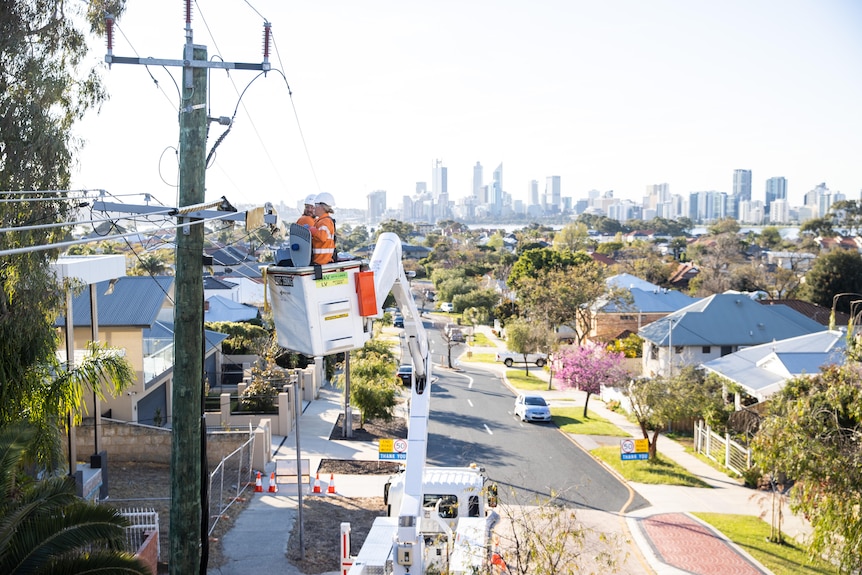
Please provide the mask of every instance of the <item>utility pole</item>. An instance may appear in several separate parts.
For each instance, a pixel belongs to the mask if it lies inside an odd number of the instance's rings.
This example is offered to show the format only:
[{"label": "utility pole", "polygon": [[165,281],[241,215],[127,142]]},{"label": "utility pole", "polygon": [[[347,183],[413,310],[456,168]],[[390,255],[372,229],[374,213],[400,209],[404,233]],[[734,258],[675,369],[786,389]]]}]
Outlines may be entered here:
[{"label": "utility pole", "polygon": [[[201,329],[203,318],[203,252],[204,230],[199,221],[181,215],[176,237],[176,278],[174,336],[174,371],[172,395],[172,420],[170,539],[170,574],[197,574],[200,569],[200,555],[202,503],[200,499],[201,463],[200,441],[202,432],[200,418],[203,365],[201,354],[203,335]],[[207,70],[203,68],[184,67],[182,97],[179,115],[180,134],[179,145],[179,206],[201,204],[205,197],[205,167]],[[183,61],[207,61],[207,48],[191,44],[188,29]]]},{"label": "utility pole", "polygon": [[186,208],[202,204],[205,199],[206,141],[208,117],[207,112],[207,72],[209,68],[237,69],[266,71],[270,69],[269,56],[270,24],[264,22],[264,61],[260,64],[248,64],[208,61],[206,47],[193,44],[190,0],[185,0],[185,42],[182,60],[161,60],[149,58],[122,58],[113,55],[113,16],[107,16],[108,52],[105,59],[108,64],[121,63],[182,67],[182,94],[179,109],[179,217],[176,241],[176,281],[174,327],[174,370],[170,424],[172,429],[171,474],[170,548],[169,571],[171,575],[188,575],[206,572],[206,564],[201,562],[201,553],[206,547],[206,517],[203,512],[202,489],[206,467],[202,445],[204,431],[202,422],[203,396],[203,253],[204,231],[202,217]]}]

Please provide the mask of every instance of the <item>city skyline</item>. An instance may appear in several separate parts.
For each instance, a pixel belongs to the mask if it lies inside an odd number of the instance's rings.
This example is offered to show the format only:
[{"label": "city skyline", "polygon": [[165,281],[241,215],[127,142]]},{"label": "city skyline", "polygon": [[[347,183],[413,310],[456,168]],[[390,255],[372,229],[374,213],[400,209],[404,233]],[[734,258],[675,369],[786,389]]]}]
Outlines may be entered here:
[{"label": "city skyline", "polygon": [[[386,190],[390,203],[415,191],[417,181],[433,185],[431,162],[438,158],[448,170],[448,194],[453,200],[473,194],[476,161],[484,167],[482,186],[490,184],[495,167],[505,166],[504,192],[526,203],[533,179],[543,194],[547,177],[559,175],[562,197],[580,198],[593,189],[640,203],[648,186],[667,183],[674,194],[707,191],[732,192],[734,170],[750,170],[752,199],[763,199],[768,178],[785,177],[788,203],[801,206],[803,196],[821,183],[851,199],[859,197],[862,175],[856,166],[862,154],[862,80],[857,76],[862,46],[857,30],[862,20],[862,5],[850,0],[833,0],[823,3],[732,0],[714,5],[665,0],[634,2],[442,0],[432,6],[380,0],[361,5],[345,0],[291,5],[271,0],[243,4],[216,0],[195,6],[192,23],[195,44],[207,45],[209,57],[236,62],[260,62],[264,18],[273,24],[272,71],[256,80],[253,72],[210,73],[209,115],[235,117],[207,172],[207,199],[225,196],[235,202],[295,204],[309,193],[331,192],[342,207],[364,208],[371,191]],[[149,192],[167,204],[175,203],[178,69],[115,64],[104,76],[111,98],[100,115],[88,114],[77,133],[88,142],[73,176],[73,187],[105,189],[115,195]],[[115,35],[114,55],[180,58],[184,39],[181,2],[131,3]],[[208,151],[226,128],[211,123]],[[94,41],[92,59],[103,60],[105,45]]]}]

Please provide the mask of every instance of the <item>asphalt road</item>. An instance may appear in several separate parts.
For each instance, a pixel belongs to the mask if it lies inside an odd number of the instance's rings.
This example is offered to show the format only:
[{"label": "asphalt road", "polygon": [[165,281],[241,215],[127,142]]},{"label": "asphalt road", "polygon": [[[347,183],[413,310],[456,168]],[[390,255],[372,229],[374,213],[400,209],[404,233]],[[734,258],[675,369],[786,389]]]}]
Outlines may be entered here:
[{"label": "asphalt road", "polygon": [[[520,422],[513,414],[514,395],[493,372],[481,370],[471,366],[461,371],[436,369],[431,389],[432,394],[427,461],[431,466],[463,466],[474,462],[486,468],[489,478],[498,484],[501,501],[524,505],[538,504],[556,496],[562,503],[584,508],[611,512],[630,511],[650,505],[647,501],[632,491],[605,468],[552,425]],[[428,329],[434,350],[445,350],[445,346],[434,329]],[[435,351],[434,358],[439,359],[440,351]]]}]

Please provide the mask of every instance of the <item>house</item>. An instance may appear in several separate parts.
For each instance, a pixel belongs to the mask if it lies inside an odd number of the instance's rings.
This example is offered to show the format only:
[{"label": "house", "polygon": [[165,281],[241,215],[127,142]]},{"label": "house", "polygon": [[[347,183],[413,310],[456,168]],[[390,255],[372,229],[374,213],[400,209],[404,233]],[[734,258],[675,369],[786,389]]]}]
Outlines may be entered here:
[{"label": "house", "polygon": [[823,366],[844,364],[846,354],[846,333],[836,330],[828,330],[780,340],[746,348],[722,357],[703,363],[702,367],[735,383],[742,389],[744,394],[736,393],[736,405],[738,410],[745,405],[764,401],[780,390],[788,379],[818,373]]},{"label": "house", "polygon": [[208,298],[205,303],[204,310],[204,323],[217,322],[239,322],[252,320],[260,317],[260,311],[257,307],[244,304],[237,302],[219,295],[215,295]]},{"label": "house", "polygon": [[644,340],[643,359],[643,374],[671,375],[674,369],[687,365],[699,365],[749,347],[793,337],[824,331],[823,325],[790,308],[779,306],[765,306],[744,295],[728,293],[713,295],[696,302],[650,324],[640,330],[639,334]]},{"label": "house", "polygon": [[683,290],[688,288],[690,280],[697,276],[699,274],[699,270],[692,262],[684,262],[679,264],[674,272],[669,276],[668,283],[678,289]]},{"label": "house", "polygon": [[[134,382],[121,397],[109,397],[101,403],[101,412],[104,416],[119,420],[142,423],[169,422],[171,417],[172,371],[174,358],[173,325],[173,296],[174,278],[166,276],[129,276],[95,284],[98,336],[101,342],[123,351],[135,374]],[[75,354],[83,353],[92,337],[92,327],[89,292],[85,291],[72,299],[72,321]],[[208,332],[205,363],[214,372],[219,359],[222,334]],[[55,323],[62,341],[60,349],[65,349],[65,316],[60,316]],[[92,398],[85,397],[88,411],[93,412]]]},{"label": "house", "polygon": [[[832,309],[813,303],[796,299],[780,299],[776,300],[762,299],[758,303],[769,306],[776,306],[776,311],[782,311],[787,307],[808,317],[824,326],[830,326],[832,315]],[[850,321],[850,315],[844,312],[835,311],[834,326],[847,326]]]},{"label": "house", "polygon": [[216,295],[232,301],[239,301],[239,284],[235,282],[229,281],[221,277],[217,278],[212,276],[204,276],[203,280],[204,286],[204,299],[206,300]]},{"label": "house", "polygon": [[625,272],[606,279],[606,284],[611,292],[623,294],[619,297],[607,297],[598,302],[593,308],[588,339],[599,341],[610,341],[618,338],[624,332],[637,333],[643,327],[698,300],[678,291],[665,289]]}]

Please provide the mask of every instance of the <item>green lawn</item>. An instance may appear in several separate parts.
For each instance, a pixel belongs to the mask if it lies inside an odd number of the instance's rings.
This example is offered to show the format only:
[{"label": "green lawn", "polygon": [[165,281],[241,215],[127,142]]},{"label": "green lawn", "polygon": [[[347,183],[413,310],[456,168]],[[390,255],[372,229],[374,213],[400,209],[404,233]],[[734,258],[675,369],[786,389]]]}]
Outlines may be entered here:
[{"label": "green lawn", "polygon": [[493,347],[493,345],[488,337],[484,333],[478,332],[474,332],[472,344],[473,346],[486,347]]},{"label": "green lawn", "polygon": [[554,423],[563,431],[567,433],[586,435],[599,435],[608,436],[629,437],[630,435],[605,419],[588,410],[588,417],[584,420],[582,407],[552,407],[551,412]]},{"label": "green lawn", "polygon": [[511,385],[518,389],[526,391],[548,390],[548,383],[533,374],[534,371],[540,370],[540,368],[536,367],[530,370],[529,376],[522,370],[506,370],[506,377]]},{"label": "green lawn", "polygon": [[495,354],[487,353],[471,353],[469,357],[465,354],[461,356],[463,361],[493,363],[495,362],[496,358]]},{"label": "green lawn", "polygon": [[662,484],[695,487],[710,488],[709,485],[690,473],[686,469],[672,461],[662,457],[660,453],[655,460],[621,461],[620,456],[620,448],[615,446],[595,448],[590,453],[610,466],[628,481],[650,484]]},{"label": "green lawn", "polygon": [[809,560],[807,553],[797,544],[788,538],[784,544],[769,543],[770,524],[754,516],[708,513],[692,513],[697,517],[713,526],[759,561],[776,575],[835,575],[839,572],[834,567],[819,560]]}]

